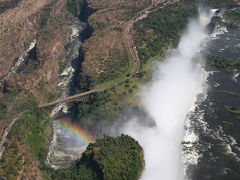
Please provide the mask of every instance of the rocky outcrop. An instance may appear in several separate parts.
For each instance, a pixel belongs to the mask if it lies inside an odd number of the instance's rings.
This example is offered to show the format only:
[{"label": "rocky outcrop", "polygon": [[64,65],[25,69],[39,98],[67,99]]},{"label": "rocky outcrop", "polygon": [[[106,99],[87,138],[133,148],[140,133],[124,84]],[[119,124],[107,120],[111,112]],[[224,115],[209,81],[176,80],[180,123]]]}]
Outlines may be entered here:
[{"label": "rocky outcrop", "polygon": [[16,59],[28,48],[30,44],[35,38],[39,27],[38,22],[40,18],[41,12],[43,8],[48,2],[48,0],[38,0],[40,1],[32,0],[25,0],[19,2],[18,6],[12,9],[6,10],[4,13],[0,14],[0,72],[0,76],[3,76],[7,74]]},{"label": "rocky outcrop", "polygon": [[[57,87],[57,91],[58,99],[62,99],[67,97],[73,93],[74,85],[74,78],[75,80],[77,70],[81,62],[80,61],[79,54],[80,48],[82,44],[81,39],[81,33],[87,28],[87,24],[81,22],[77,19],[72,19],[69,25],[70,30],[71,28],[70,42],[68,43],[66,48],[67,52],[65,57],[66,59],[63,69],[59,76],[59,81]],[[47,158],[47,162],[51,167],[56,168],[66,167],[71,165],[71,162],[77,159],[85,149],[81,143],[76,143],[74,147],[68,146],[70,141],[72,141],[72,136],[69,132],[64,130],[59,122],[55,120],[52,125],[53,127],[53,138],[51,143],[49,147],[49,150]],[[58,112],[68,113],[68,103],[61,103],[54,108],[50,116],[55,116]]]},{"label": "rocky outcrop", "polygon": [[[19,26],[15,25],[16,21],[13,20],[13,29],[17,28],[20,32],[22,25],[24,33],[13,31],[0,34],[0,36],[6,44],[0,44],[4,48],[0,50],[0,80],[5,79],[5,85],[7,85],[7,91],[5,91],[3,85],[0,86],[1,92],[10,92],[16,88],[24,89],[31,93],[39,102],[46,102],[50,96],[52,97],[55,95],[59,78],[59,74],[62,67],[66,66],[67,62],[66,53],[69,50],[67,44],[72,41],[71,33],[72,29],[68,25],[73,21],[73,17],[64,10],[65,0],[60,0],[49,3],[47,1],[42,6],[38,8],[36,12],[26,18]],[[20,5],[14,9],[9,10],[16,12],[17,15],[22,11],[21,6],[29,7],[25,4],[20,3]],[[33,49],[36,57],[35,62],[29,61],[28,55]],[[20,78],[21,80],[21,87],[14,86],[19,83],[15,81]],[[2,16],[6,18],[10,12],[6,11]],[[15,74],[23,71],[23,73],[17,75]],[[12,44],[14,46],[9,46],[8,42]],[[29,69],[25,74],[25,68]],[[1,52],[1,51],[6,50],[5,54]],[[31,6],[36,7],[32,3]],[[24,23],[27,23],[26,28]],[[17,20],[19,17],[15,17]],[[6,26],[5,28],[11,28]],[[11,39],[10,36],[14,36]],[[23,43],[23,48],[21,45]]]},{"label": "rocky outcrop", "polygon": [[27,50],[23,52],[13,65],[7,75],[8,76],[12,75],[13,74],[20,73],[24,68],[27,64],[29,59],[28,58],[30,53],[35,47],[36,43],[36,39],[34,39],[30,44],[30,45]]},{"label": "rocky outcrop", "polygon": [[[57,91],[58,99],[63,99],[74,93],[73,91],[74,87],[74,80],[78,67],[80,63],[79,54],[81,43],[82,45],[80,34],[85,30],[87,26],[86,24],[81,22],[77,19],[73,19],[70,23],[69,26],[72,32],[70,36],[71,40],[70,40],[69,44],[67,44],[66,52],[67,52],[65,57],[66,59],[63,70],[62,71],[59,77],[59,81],[57,87]],[[62,103],[62,104],[57,105],[55,109],[52,111],[52,115],[53,115],[60,111],[60,110],[67,114],[68,110],[68,107],[66,103]]]}]

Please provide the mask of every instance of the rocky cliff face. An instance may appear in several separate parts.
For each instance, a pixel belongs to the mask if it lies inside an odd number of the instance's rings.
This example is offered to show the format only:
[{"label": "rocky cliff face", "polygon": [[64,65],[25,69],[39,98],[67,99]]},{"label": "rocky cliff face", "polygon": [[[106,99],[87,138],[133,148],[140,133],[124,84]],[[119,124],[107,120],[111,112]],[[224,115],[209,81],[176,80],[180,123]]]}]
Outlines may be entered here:
[{"label": "rocky cliff face", "polygon": [[[73,19],[72,19],[69,25],[70,30],[71,29],[70,41],[66,46],[65,50],[66,48],[65,62],[60,71],[59,79],[57,87],[57,93],[58,99],[63,99],[74,93],[74,80],[76,76],[76,73],[81,62],[80,63],[79,54],[80,48],[82,44],[81,39],[82,39],[80,35],[86,29],[87,25],[83,23],[76,18],[75,18]],[[52,116],[57,113],[57,112],[62,111],[65,113],[69,112],[68,111],[68,105],[65,103],[63,103],[58,105],[54,108],[52,112]]]},{"label": "rocky cliff face", "polygon": [[7,10],[0,15],[0,72],[0,76],[4,76],[10,69],[15,59],[19,57],[23,51],[24,51],[28,48],[30,44],[34,39],[37,33],[39,27],[38,24],[41,12],[44,7],[48,2],[48,0],[39,0],[41,1],[33,0],[25,0],[19,2],[18,6],[12,9]]},{"label": "rocky cliff face", "polygon": [[[80,19],[83,23],[66,10],[66,4],[67,0],[19,0],[18,4],[0,13],[0,101],[6,107],[4,113],[0,112],[0,128],[0,132],[4,132],[4,128],[9,122],[15,114],[19,113],[23,107],[19,108],[26,101],[33,101],[39,104],[56,99],[64,98],[73,93],[74,82],[80,84],[83,79],[88,76],[94,79],[94,82],[101,82],[118,76],[125,72],[128,67],[128,60],[125,49],[122,30],[126,27],[125,23],[138,11],[150,4],[151,0],[142,0],[138,2],[135,0],[124,1],[120,0],[101,0],[97,1],[93,0],[88,0],[89,4],[81,10]],[[71,160],[75,160],[83,150],[78,148],[83,145],[79,145],[75,148],[68,148],[65,142],[69,140],[63,131],[60,135],[52,141],[52,150],[49,154],[49,164],[59,167],[66,166],[66,161],[70,166]],[[36,161],[30,168],[21,163],[25,172],[32,172],[31,176],[24,174],[21,171],[18,178],[29,179],[34,176],[41,180],[40,173],[32,171],[33,169],[40,170]],[[55,112],[61,111],[66,112],[68,108],[66,104],[62,104],[56,107]],[[80,63],[79,54],[79,48],[82,46],[84,54]],[[23,143],[19,150],[25,152],[28,147]],[[78,81],[73,80],[77,72],[81,72],[79,76]],[[58,126],[54,126],[56,133],[59,129]],[[28,159],[28,155],[23,155],[23,159]],[[83,59],[83,63],[80,69],[78,68]],[[4,114],[4,120],[1,119],[1,114]],[[0,175],[3,172],[0,168]],[[28,153],[33,158],[33,154]],[[60,145],[64,143],[65,146]],[[81,2],[76,0],[77,3]]]},{"label": "rocky cliff face", "polygon": [[84,74],[92,78],[95,84],[100,84],[107,81],[116,79],[117,78],[125,73],[129,67],[129,58],[125,49],[123,33],[127,26],[129,21],[136,15],[136,13],[142,10],[151,4],[153,2],[150,0],[138,0],[140,1],[132,0],[98,0],[100,1],[92,0],[88,0],[89,4],[89,8],[98,10],[90,16],[88,20],[89,24],[94,30],[92,37],[90,38],[84,43],[85,57],[83,64],[83,74]]},{"label": "rocky cliff face", "polygon": [[[39,104],[57,98],[62,98],[68,96],[71,92],[71,88],[73,81],[73,77],[78,63],[79,49],[81,45],[81,38],[78,34],[85,29],[86,25],[66,11],[65,4],[67,0],[22,0],[16,7],[7,10],[0,14],[0,94],[1,102],[6,96],[10,96],[18,102],[19,97],[33,97]],[[29,172],[33,172],[28,175],[20,172],[19,178],[30,179],[34,175],[37,179],[41,179],[39,172],[31,171],[38,168],[38,164],[34,162],[32,167],[27,167],[23,166],[24,171]],[[16,113],[10,110],[15,108],[13,103],[13,107],[7,106],[7,118],[0,121],[0,132],[2,132],[11,114]],[[27,147],[22,146],[22,152]],[[27,155],[23,157],[27,160]]]},{"label": "rocky cliff face", "polygon": [[[39,102],[43,102],[55,97],[56,89],[59,79],[59,74],[66,60],[66,55],[68,50],[66,46],[71,40],[71,28],[69,25],[73,18],[65,9],[64,6],[66,2],[65,0],[53,1],[41,1],[30,0],[26,1],[21,1],[17,7],[6,11],[0,15],[1,24],[0,35],[0,81],[4,79],[4,84],[0,85],[1,92],[11,92],[17,89],[24,94],[30,92]],[[29,59],[30,54],[28,52],[34,49],[33,56],[35,57]]]}]

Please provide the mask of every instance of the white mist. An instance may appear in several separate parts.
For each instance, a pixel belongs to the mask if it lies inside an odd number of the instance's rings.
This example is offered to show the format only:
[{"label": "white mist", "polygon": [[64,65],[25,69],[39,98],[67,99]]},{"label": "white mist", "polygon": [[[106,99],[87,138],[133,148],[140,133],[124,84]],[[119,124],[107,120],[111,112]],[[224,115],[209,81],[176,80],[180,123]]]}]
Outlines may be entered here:
[{"label": "white mist", "polygon": [[145,169],[142,175],[141,179],[148,180],[175,180],[184,179],[184,170],[183,161],[181,155],[182,153],[181,144],[184,134],[184,126],[187,114],[194,102],[194,99],[201,90],[204,82],[204,74],[201,65],[192,59],[197,55],[203,42],[208,36],[205,30],[206,26],[209,22],[213,13],[208,13],[200,11],[200,16],[198,19],[192,20],[189,23],[186,30],[181,39],[177,49],[171,51],[169,56],[165,58],[163,62],[157,63],[157,67],[154,73],[151,81],[141,88],[139,95],[143,107],[156,122],[156,127],[146,127],[140,126],[137,119],[131,121],[122,127],[122,132],[130,135],[137,139],[143,148],[144,149]]}]

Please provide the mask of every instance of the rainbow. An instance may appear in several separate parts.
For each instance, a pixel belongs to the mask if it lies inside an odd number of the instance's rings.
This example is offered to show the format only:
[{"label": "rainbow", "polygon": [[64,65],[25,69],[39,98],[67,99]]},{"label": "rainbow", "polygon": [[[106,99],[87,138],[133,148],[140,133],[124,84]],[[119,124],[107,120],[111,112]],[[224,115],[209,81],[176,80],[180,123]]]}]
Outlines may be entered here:
[{"label": "rainbow", "polygon": [[63,127],[77,136],[77,138],[83,141],[87,144],[90,143],[95,142],[95,138],[87,132],[87,131],[80,127],[76,124],[69,121],[63,120],[61,121],[60,122],[60,123]]}]

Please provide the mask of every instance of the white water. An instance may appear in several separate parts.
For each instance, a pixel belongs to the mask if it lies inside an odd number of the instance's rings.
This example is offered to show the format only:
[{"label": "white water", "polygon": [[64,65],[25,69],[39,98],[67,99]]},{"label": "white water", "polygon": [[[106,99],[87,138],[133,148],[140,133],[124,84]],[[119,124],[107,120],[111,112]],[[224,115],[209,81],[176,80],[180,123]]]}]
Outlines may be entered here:
[{"label": "white water", "polygon": [[[54,119],[55,116],[60,112],[67,114],[69,111],[69,103],[61,103],[56,105],[52,111],[50,116],[53,118],[52,128],[53,126],[53,136],[52,140],[50,144],[46,162],[53,168],[57,169],[62,167],[66,167],[70,166],[73,161],[81,157],[82,152],[84,152],[86,147],[85,143],[77,141],[75,135],[65,129],[58,121],[60,119]],[[66,55],[67,59],[65,63],[64,68],[62,72],[59,76],[59,80],[57,88],[58,100],[63,99],[69,96],[71,92],[71,88],[73,81],[75,70],[74,61],[76,61],[79,55],[79,49],[81,45],[80,37],[80,33],[86,29],[86,24],[82,23],[75,19],[70,26],[72,32],[70,36],[71,40],[71,45]]]},{"label": "white water", "polygon": [[[26,58],[29,56],[29,52],[36,46],[36,39],[34,39],[30,44],[27,50],[24,51],[13,65],[9,71],[6,75],[5,77],[7,77],[17,73],[28,59]],[[0,79],[0,85],[1,87],[1,83],[2,79]]]},{"label": "white water", "polygon": [[[186,30],[181,39],[177,49],[171,51],[169,56],[161,63],[159,63],[154,73],[151,81],[141,88],[139,95],[144,108],[155,121],[156,125],[155,127],[146,127],[139,125],[138,119],[135,119],[124,125],[122,132],[130,135],[137,139],[143,148],[144,149],[145,169],[141,178],[141,179],[154,180],[173,180],[184,179],[184,167],[183,162],[181,144],[184,134],[184,127],[188,114],[194,105],[197,95],[203,91],[205,75],[201,65],[197,61],[201,60],[201,56],[199,54],[199,50],[203,44],[208,35],[205,31],[205,27],[210,21],[213,12],[209,13],[205,13],[200,11],[200,15],[199,19],[193,20],[190,21]],[[194,134],[190,133],[189,138],[195,138]]]},{"label": "white water", "polygon": [[28,56],[30,51],[35,47],[36,43],[36,39],[34,39],[30,44],[27,50],[22,53],[20,57],[19,57],[17,61],[11,68],[11,69],[7,75],[8,76],[12,75],[13,74],[17,73],[17,72],[19,68],[24,62],[25,60],[26,62],[26,57]]}]

